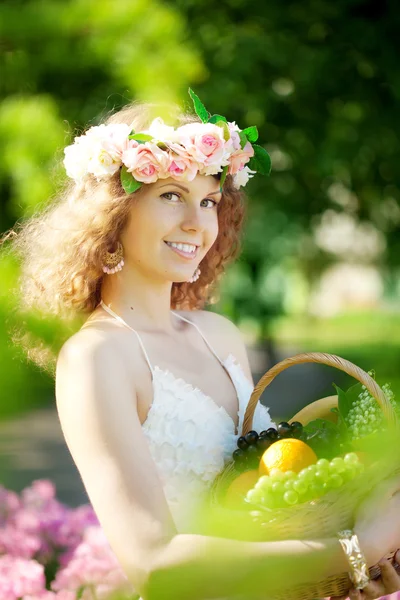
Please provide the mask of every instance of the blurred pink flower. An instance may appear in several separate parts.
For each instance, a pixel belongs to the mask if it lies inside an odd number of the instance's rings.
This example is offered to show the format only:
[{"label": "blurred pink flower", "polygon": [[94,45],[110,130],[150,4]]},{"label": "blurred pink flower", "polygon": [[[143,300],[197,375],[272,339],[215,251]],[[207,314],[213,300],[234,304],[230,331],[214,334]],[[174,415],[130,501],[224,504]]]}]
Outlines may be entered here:
[{"label": "blurred pink flower", "polygon": [[103,531],[100,527],[92,526],[85,531],[82,543],[76,548],[68,564],[63,568],[59,570],[51,586],[54,591],[58,591],[63,589],[76,590],[83,585],[105,586],[105,588],[108,592],[114,590],[119,589],[123,586],[130,585],[117,560],[111,549]]},{"label": "blurred pink flower", "polygon": [[28,560],[5,555],[0,557],[0,600],[17,600],[27,594],[40,594],[45,589],[45,583],[44,566],[33,560]]}]

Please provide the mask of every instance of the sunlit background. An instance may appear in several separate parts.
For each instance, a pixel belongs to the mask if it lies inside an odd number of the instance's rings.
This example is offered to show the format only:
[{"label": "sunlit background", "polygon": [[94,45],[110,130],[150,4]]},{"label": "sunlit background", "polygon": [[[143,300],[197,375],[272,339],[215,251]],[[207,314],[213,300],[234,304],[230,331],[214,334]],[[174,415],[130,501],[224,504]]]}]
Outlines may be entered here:
[{"label": "sunlit background", "polygon": [[[7,1],[0,4],[2,66],[0,112],[0,231],[4,232],[51,200],[65,176],[62,165],[63,149],[82,130],[133,100],[172,101],[189,108],[188,86],[192,87],[212,113],[220,113],[243,128],[256,124],[260,141],[272,156],[271,178],[257,176],[248,185],[248,211],[241,258],[227,270],[219,302],[209,308],[225,315],[239,326],[248,347],[255,383],[274,362],[303,351],[320,351],[341,355],[367,370],[373,369],[380,384],[390,381],[396,393],[400,395],[400,176],[398,35],[400,15],[395,3],[347,0],[269,2],[192,0],[117,0]],[[75,506],[85,498],[82,485],[66,452],[55,413],[53,378],[27,360],[23,348],[34,340],[44,355],[57,351],[71,331],[53,320],[14,312],[10,291],[18,279],[18,263],[4,251],[0,256],[0,483],[18,491],[38,476],[55,480],[60,497]],[[333,393],[332,382],[341,383],[342,375],[324,366],[295,367],[280,376],[262,396],[275,418],[288,418],[308,402]],[[13,334],[23,323],[27,336],[13,344]]]}]

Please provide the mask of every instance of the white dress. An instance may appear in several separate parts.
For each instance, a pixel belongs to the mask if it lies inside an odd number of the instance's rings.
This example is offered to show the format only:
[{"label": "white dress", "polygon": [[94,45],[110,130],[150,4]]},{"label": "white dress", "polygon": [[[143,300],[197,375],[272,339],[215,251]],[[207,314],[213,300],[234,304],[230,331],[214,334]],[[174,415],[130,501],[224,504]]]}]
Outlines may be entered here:
[{"label": "white dress", "polygon": [[[136,334],[151,372],[153,387],[153,401],[142,427],[163,486],[164,493],[177,529],[181,533],[190,532],[191,518],[216,476],[231,459],[239,434],[235,434],[235,423],[225,409],[198,388],[175,376],[171,372],[152,365],[139,334],[101,300],[101,306],[111,315]],[[241,432],[246,408],[253,389],[253,385],[232,353],[224,360],[220,359],[199,328],[195,323],[172,311],[175,315],[196,327],[207,345],[231,378],[236,391],[238,403],[238,432]],[[268,408],[258,403],[253,420],[253,429],[259,432],[277,425],[271,420]]]}]

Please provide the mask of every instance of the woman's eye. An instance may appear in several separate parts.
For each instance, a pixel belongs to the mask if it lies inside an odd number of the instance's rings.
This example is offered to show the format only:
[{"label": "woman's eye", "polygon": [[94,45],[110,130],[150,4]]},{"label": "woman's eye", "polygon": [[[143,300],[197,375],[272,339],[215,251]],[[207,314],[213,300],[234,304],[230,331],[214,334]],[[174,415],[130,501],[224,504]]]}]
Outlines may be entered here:
[{"label": "woman's eye", "polygon": [[175,196],[180,199],[180,194],[179,194],[175,192],[167,192],[162,194],[162,197],[164,197],[168,200],[173,199],[170,197]]},{"label": "woman's eye", "polygon": [[203,202],[212,202],[213,204],[213,206],[217,206],[218,204],[218,202],[212,199],[208,198],[207,198],[203,200],[205,201]]}]

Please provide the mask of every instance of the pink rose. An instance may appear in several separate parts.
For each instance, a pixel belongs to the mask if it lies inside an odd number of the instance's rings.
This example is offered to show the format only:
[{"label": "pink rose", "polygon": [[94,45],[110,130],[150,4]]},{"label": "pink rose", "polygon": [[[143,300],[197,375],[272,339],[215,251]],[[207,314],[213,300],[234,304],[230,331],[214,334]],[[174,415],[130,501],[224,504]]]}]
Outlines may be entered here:
[{"label": "pink rose", "polygon": [[106,131],[106,136],[104,137],[102,145],[104,150],[115,160],[121,160],[123,152],[129,148],[135,147],[139,144],[136,141],[127,139],[132,128],[126,124],[108,124]]},{"label": "pink rose", "polygon": [[170,161],[168,153],[160,149],[157,145],[152,142],[147,142],[143,144],[139,144],[135,147],[126,149],[122,155],[122,161],[129,171],[136,180],[145,183],[151,183],[160,178],[165,178],[169,177],[168,169]]},{"label": "pink rose", "polygon": [[244,148],[238,150],[231,155],[230,158],[228,173],[232,175],[236,174],[239,171],[243,169],[245,165],[250,159],[250,158],[254,156],[254,150],[250,142],[247,142]]},{"label": "pink rose", "polygon": [[211,169],[206,169],[206,174],[214,174],[221,171],[222,167],[226,165],[229,154],[225,147],[224,133],[222,128],[216,125],[208,123],[190,123],[178,128],[179,136],[188,153],[200,166],[211,167]]},{"label": "pink rose", "polygon": [[176,180],[191,181],[196,177],[199,169],[198,165],[188,153],[186,149],[179,144],[170,144],[170,148],[171,152],[170,157],[170,164],[168,170],[170,177]]}]

